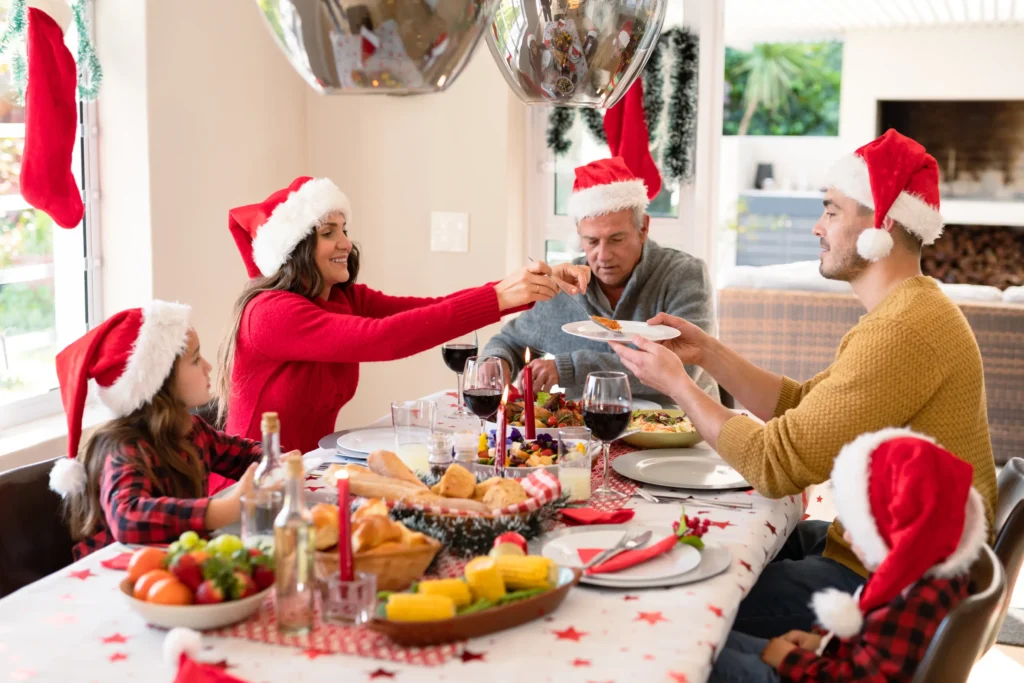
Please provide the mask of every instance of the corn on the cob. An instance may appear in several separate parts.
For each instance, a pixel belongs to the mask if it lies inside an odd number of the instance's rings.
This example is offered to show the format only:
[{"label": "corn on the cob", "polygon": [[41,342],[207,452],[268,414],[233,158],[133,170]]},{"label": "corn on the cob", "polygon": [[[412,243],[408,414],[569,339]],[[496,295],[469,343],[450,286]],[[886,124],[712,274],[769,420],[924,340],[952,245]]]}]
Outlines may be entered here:
[{"label": "corn on the cob", "polygon": [[489,557],[478,557],[468,562],[465,568],[465,577],[476,598],[496,601],[506,594],[505,584],[499,571],[495,565],[495,561]]},{"label": "corn on the cob", "polygon": [[386,615],[389,620],[407,622],[445,620],[455,616],[455,603],[449,596],[439,595],[400,593],[394,593],[389,596],[386,608]]},{"label": "corn on the cob", "polygon": [[552,584],[552,576],[555,566],[551,559],[541,556],[523,556],[504,555],[494,558],[496,566],[507,588],[514,590],[538,588],[549,588]]},{"label": "corn on the cob", "polygon": [[422,594],[433,595],[442,595],[451,598],[457,609],[469,605],[472,601],[469,585],[460,579],[451,578],[453,579],[445,579],[427,580],[419,582],[418,587],[418,592]]}]

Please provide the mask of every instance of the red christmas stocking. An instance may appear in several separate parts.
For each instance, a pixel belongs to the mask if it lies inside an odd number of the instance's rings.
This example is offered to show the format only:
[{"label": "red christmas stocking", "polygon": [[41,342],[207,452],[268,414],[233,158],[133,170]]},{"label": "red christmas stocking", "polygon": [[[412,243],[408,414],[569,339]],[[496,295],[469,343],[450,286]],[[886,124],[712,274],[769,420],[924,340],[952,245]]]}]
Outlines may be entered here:
[{"label": "red christmas stocking", "polygon": [[[82,197],[72,173],[72,159],[78,120],[76,97],[76,66],[72,55],[65,45],[63,31],[70,19],[70,11],[63,0],[34,1],[28,3],[27,55],[28,79],[25,108],[26,132],[20,179],[21,194],[29,204],[49,214],[57,224],[65,228],[75,228],[80,222],[85,212]],[[32,5],[41,5],[51,10],[54,16]]]},{"label": "red christmas stocking", "polygon": [[662,181],[659,171],[649,151],[649,137],[643,105],[643,94],[642,81],[639,77],[619,102],[605,113],[604,127],[611,155],[622,157],[630,170],[645,182],[649,199],[653,199],[661,189]]}]

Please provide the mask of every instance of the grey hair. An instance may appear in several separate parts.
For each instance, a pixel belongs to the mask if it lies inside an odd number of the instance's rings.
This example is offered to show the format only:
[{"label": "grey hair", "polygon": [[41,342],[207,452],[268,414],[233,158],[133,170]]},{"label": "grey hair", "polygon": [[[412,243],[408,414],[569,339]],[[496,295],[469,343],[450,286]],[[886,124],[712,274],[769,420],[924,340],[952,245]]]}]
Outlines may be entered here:
[{"label": "grey hair", "polygon": [[[645,218],[647,215],[646,208],[637,206],[632,208],[633,223],[638,230],[642,230],[644,226]],[[578,230],[580,220],[575,220],[575,226]],[[598,214],[596,216],[606,215],[606,213]],[[595,215],[590,217],[596,217]]]}]

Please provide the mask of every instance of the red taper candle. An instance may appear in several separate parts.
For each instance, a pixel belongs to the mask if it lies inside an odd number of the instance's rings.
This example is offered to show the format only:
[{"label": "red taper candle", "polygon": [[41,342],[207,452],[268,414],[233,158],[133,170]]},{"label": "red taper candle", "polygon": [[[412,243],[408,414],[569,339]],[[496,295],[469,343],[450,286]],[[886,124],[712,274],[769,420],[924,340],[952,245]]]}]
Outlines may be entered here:
[{"label": "red taper candle", "polygon": [[525,437],[528,441],[536,439],[535,411],[533,385],[532,376],[532,370],[529,365],[531,359],[529,347],[525,353],[525,365],[522,373],[523,377],[524,403],[524,415]]},{"label": "red taper candle", "polygon": [[343,470],[337,473],[337,480],[339,515],[339,558],[340,580],[344,582],[351,582],[354,577],[354,570],[352,553],[351,530],[350,495],[349,486],[349,473]]}]

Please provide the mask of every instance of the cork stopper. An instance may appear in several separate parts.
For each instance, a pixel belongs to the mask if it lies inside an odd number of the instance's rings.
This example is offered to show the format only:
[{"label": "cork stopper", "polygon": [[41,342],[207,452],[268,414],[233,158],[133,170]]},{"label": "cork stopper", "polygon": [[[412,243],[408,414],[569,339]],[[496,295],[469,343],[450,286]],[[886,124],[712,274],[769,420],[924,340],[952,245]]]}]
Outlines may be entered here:
[{"label": "cork stopper", "polygon": [[305,473],[302,459],[300,455],[297,454],[286,457],[286,463],[287,473],[290,478],[302,478]]},{"label": "cork stopper", "polygon": [[277,412],[263,412],[261,420],[261,432],[280,432],[280,426],[279,417]]}]

